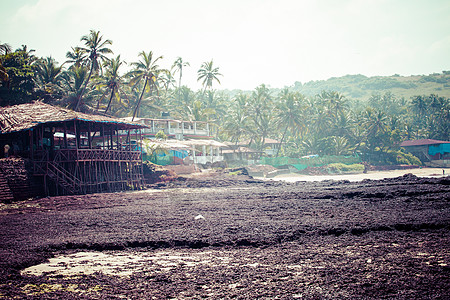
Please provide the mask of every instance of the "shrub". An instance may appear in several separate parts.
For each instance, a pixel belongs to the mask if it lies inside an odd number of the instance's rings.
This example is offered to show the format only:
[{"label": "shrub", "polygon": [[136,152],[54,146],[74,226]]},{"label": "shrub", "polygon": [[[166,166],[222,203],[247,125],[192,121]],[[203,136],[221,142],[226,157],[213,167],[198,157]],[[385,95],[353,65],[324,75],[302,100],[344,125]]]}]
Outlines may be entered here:
[{"label": "shrub", "polygon": [[343,174],[360,173],[364,172],[364,165],[362,164],[354,164],[348,165],[341,163],[332,163],[327,166],[328,172],[332,174]]}]

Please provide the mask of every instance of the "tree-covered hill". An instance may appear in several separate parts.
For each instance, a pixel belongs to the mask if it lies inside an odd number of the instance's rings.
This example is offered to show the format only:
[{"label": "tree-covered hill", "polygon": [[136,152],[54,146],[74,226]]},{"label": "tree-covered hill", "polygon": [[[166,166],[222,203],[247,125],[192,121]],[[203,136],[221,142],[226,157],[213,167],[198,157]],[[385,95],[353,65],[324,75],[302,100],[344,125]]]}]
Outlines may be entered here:
[{"label": "tree-covered hill", "polygon": [[361,100],[367,100],[373,95],[390,92],[398,97],[408,99],[414,96],[421,95],[438,94],[443,97],[450,97],[450,71],[444,71],[441,73],[436,73],[428,75],[400,76],[401,75],[367,77],[363,75],[348,75],[340,77],[334,77],[327,80],[311,81],[305,83],[297,82],[292,86],[288,88],[293,91],[297,91],[307,96],[319,95],[323,91],[336,91],[345,95],[346,97]]}]

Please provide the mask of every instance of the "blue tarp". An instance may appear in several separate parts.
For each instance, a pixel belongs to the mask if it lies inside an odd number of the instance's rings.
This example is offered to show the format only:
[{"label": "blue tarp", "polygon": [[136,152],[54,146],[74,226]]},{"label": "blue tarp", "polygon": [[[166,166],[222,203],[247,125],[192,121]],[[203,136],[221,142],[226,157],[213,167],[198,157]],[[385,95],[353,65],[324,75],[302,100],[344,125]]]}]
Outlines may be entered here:
[{"label": "blue tarp", "polygon": [[188,156],[188,151],[184,150],[170,150],[170,154],[175,157],[177,157],[181,159],[183,159]]},{"label": "blue tarp", "polygon": [[428,151],[429,155],[433,156],[439,153],[439,154],[443,155],[445,153],[450,153],[450,143],[446,143],[444,144],[430,145]]}]

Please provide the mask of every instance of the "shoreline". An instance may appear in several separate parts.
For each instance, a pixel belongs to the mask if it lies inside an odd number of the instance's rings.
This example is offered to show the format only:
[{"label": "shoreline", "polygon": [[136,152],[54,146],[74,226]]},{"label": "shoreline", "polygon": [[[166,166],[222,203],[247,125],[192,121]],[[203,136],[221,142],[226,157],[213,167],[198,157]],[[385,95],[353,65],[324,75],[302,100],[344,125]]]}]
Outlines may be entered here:
[{"label": "shoreline", "polygon": [[288,174],[282,174],[271,178],[259,177],[255,177],[255,179],[291,182],[304,181],[310,182],[332,180],[346,180],[354,182],[361,181],[366,179],[375,180],[381,180],[387,178],[393,178],[405,175],[406,174],[412,174],[418,177],[430,177],[432,178],[445,177],[450,175],[450,168],[440,168],[422,167],[424,168],[410,169],[379,171],[368,171],[367,173],[349,174],[318,175],[308,175],[292,173]]}]

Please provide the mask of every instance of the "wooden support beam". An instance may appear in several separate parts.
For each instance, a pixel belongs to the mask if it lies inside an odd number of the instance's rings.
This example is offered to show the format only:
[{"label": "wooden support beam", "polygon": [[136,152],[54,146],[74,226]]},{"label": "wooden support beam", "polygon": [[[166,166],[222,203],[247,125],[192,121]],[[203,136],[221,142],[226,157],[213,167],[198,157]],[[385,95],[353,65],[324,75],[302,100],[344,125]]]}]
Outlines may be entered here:
[{"label": "wooden support beam", "polygon": [[67,149],[68,149],[67,131],[67,126],[66,122],[63,123],[64,137],[64,148]]},{"label": "wooden support beam", "polygon": [[88,124],[88,148],[91,149],[92,149],[92,143],[91,128],[92,126],[90,121]]}]

